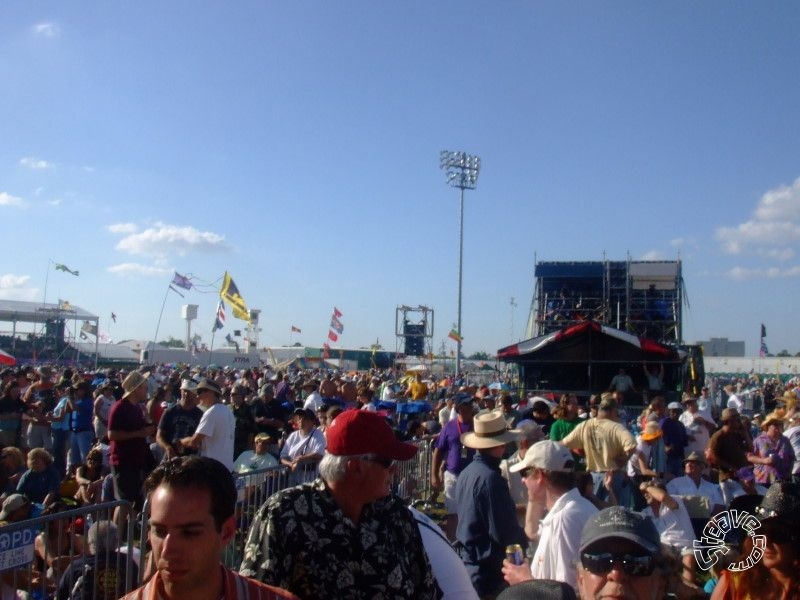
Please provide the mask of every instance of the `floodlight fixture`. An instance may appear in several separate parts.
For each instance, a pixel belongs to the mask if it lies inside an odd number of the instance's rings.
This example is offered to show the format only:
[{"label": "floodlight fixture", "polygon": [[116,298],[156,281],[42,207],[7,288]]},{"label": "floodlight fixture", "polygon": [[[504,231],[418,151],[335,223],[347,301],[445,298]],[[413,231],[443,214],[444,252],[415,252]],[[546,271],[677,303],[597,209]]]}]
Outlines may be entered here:
[{"label": "floodlight fixture", "polygon": [[464,152],[444,150],[440,152],[440,168],[445,170],[447,183],[452,187],[463,189],[475,189],[480,169],[480,157],[474,155],[470,155]]}]

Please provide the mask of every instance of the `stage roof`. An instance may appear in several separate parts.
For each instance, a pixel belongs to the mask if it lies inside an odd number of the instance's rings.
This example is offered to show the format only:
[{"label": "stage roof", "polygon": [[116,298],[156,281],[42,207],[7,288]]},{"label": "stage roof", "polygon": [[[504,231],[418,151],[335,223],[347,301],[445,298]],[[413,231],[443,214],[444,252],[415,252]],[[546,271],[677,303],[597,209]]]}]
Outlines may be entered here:
[{"label": "stage roof", "polygon": [[44,323],[49,320],[55,319],[72,320],[93,321],[97,322],[99,317],[80,307],[63,302],[59,304],[8,300],[0,300],[0,321],[7,322]]}]

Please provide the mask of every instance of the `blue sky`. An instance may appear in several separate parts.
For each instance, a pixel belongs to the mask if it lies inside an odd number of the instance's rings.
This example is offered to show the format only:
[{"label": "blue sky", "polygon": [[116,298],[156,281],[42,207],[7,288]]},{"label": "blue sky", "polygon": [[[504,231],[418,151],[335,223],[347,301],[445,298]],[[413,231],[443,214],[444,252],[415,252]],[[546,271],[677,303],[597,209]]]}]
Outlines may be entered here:
[{"label": "blue sky", "polygon": [[[0,268],[0,298],[40,300],[64,299],[101,316],[100,327],[114,339],[151,339],[173,269],[212,286],[168,298],[158,339],[185,336],[179,308],[188,301],[200,305],[194,331],[209,343],[216,304],[213,286],[228,269],[250,307],[261,309],[261,344],[323,343],[334,305],[343,312],[341,346],[394,345],[395,307],[426,305],[436,310],[434,345],[438,349],[456,318],[458,247],[458,191],[447,187],[438,163],[441,149],[464,150],[483,159],[478,188],[466,194],[463,321],[464,350],[493,352],[522,336],[532,293],[534,260],[681,259],[690,307],[685,310],[684,334],[688,342],[716,336],[745,341],[748,355],[758,354],[759,323],[766,323],[770,351],[800,351],[795,305],[800,289],[800,83],[800,4],[731,2],[676,3],[466,2],[206,2],[72,3],[8,1],[0,7],[0,140],[0,210],[7,256]],[[50,259],[80,271],[79,278],[52,270]],[[229,312],[225,333],[243,326]]]}]

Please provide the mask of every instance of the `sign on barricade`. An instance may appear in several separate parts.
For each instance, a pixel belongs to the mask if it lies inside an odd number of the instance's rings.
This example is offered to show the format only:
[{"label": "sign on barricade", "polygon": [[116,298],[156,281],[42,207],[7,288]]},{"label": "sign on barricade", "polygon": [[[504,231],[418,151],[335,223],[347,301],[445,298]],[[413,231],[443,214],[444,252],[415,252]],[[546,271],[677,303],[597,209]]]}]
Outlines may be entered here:
[{"label": "sign on barricade", "polygon": [[25,566],[32,563],[34,556],[34,551],[35,539],[38,533],[38,529],[30,527],[24,529],[20,529],[7,533],[0,533],[0,571],[4,571],[10,569]]}]

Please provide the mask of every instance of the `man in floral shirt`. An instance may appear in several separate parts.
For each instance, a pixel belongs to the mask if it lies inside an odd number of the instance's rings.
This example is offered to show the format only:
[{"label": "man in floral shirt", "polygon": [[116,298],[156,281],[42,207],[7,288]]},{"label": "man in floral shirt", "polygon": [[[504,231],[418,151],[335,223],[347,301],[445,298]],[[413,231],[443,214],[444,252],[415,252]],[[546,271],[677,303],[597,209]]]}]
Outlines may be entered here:
[{"label": "man in floral shirt", "polygon": [[367,411],[349,410],[336,417],[326,432],[327,448],[319,467],[320,478],[313,482],[286,489],[270,497],[259,510],[249,531],[240,573],[288,590],[305,599],[433,599],[441,597],[441,592],[432,574],[416,522],[402,501],[391,493],[395,460],[408,460],[417,452],[416,446],[399,442],[382,416]]}]

